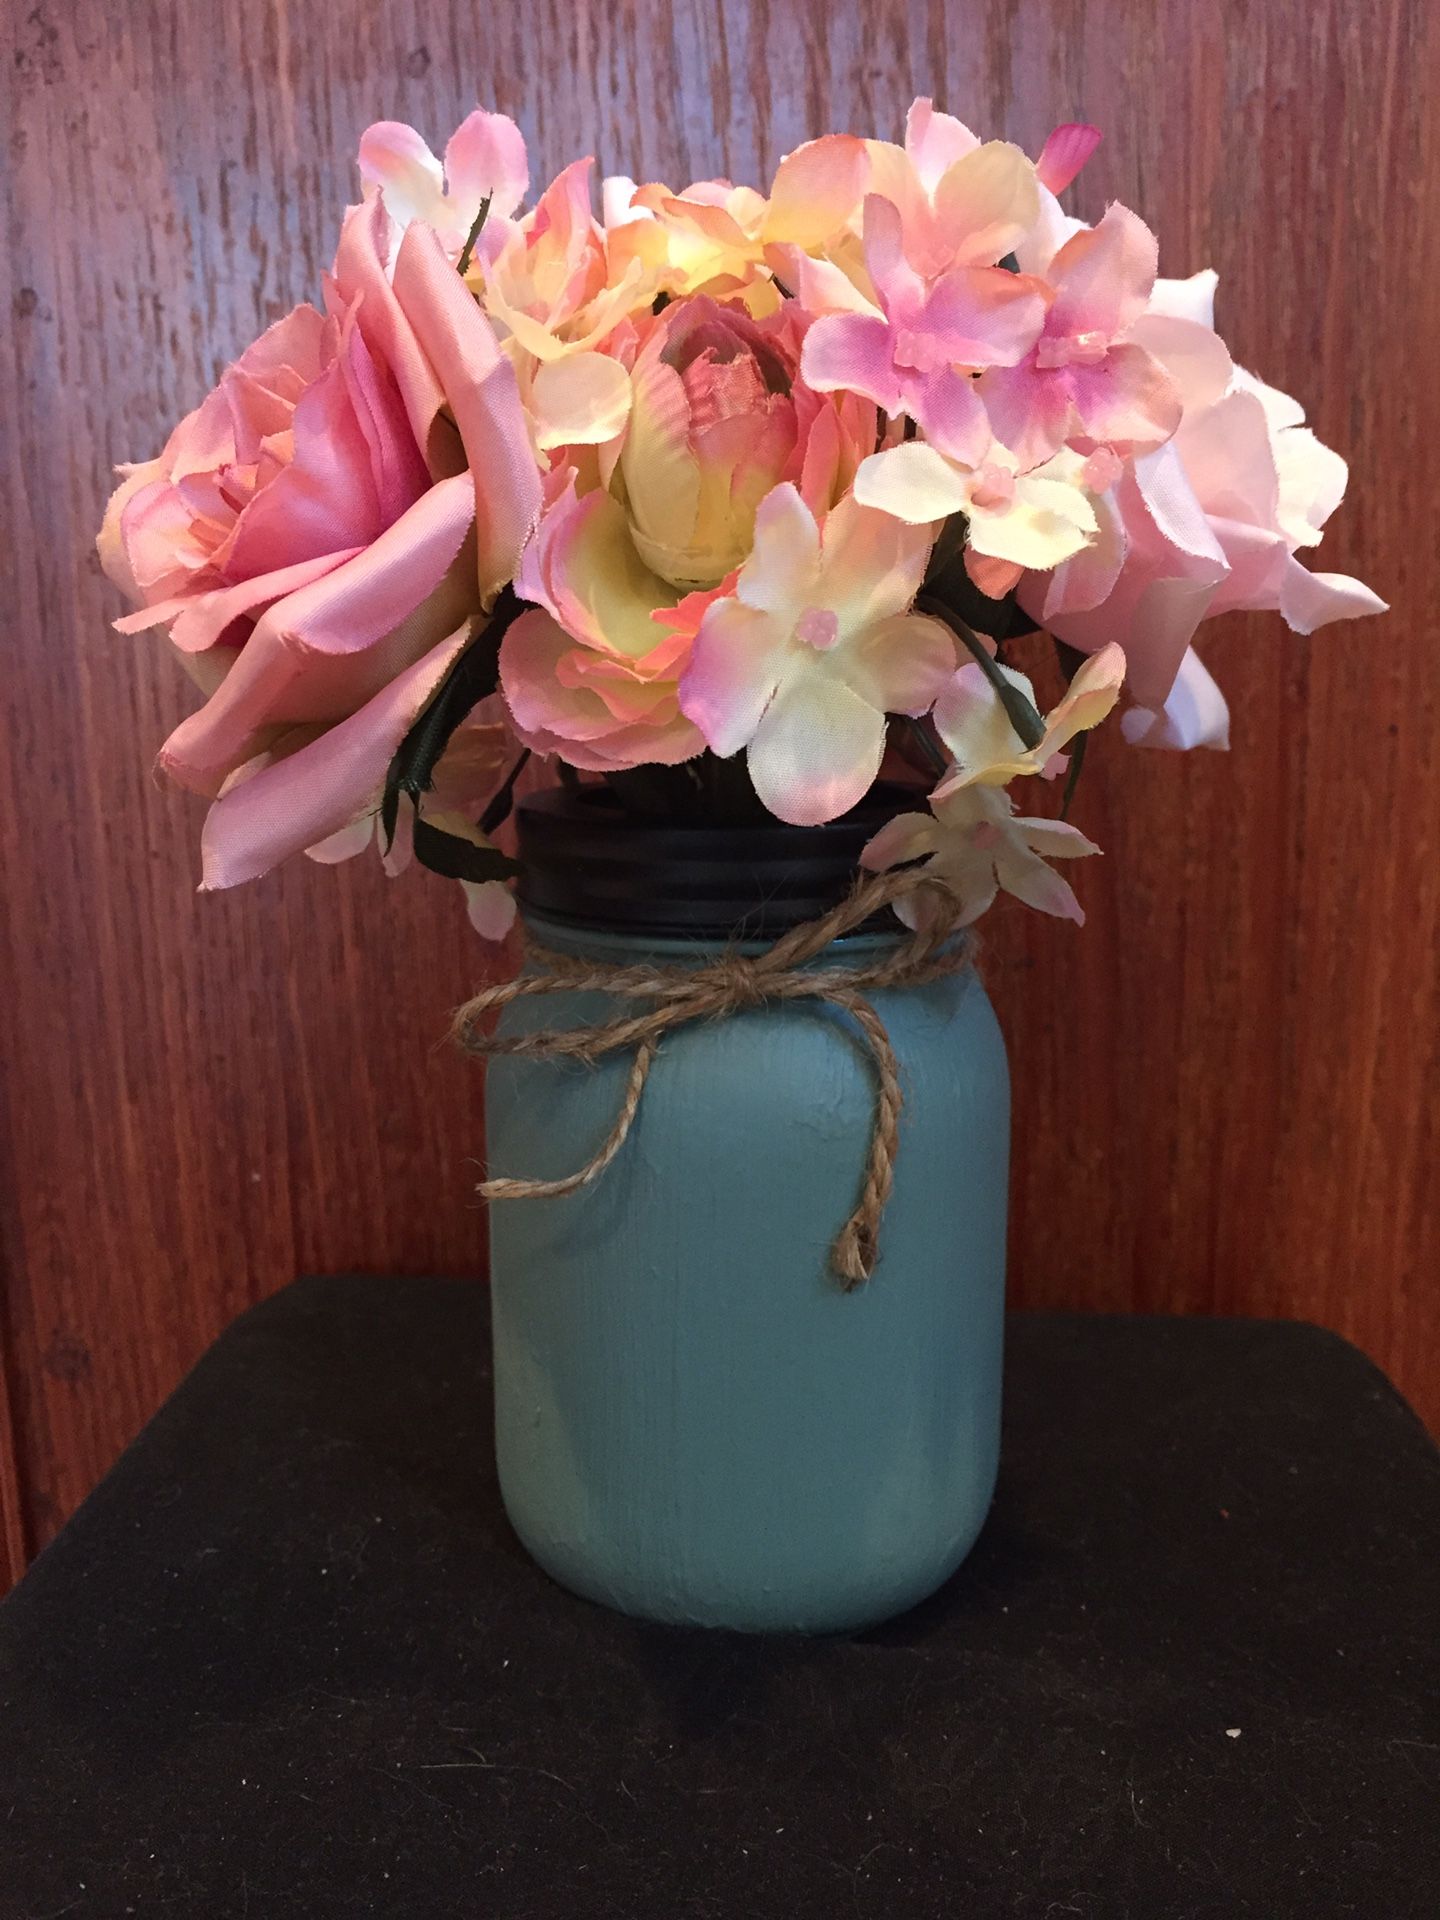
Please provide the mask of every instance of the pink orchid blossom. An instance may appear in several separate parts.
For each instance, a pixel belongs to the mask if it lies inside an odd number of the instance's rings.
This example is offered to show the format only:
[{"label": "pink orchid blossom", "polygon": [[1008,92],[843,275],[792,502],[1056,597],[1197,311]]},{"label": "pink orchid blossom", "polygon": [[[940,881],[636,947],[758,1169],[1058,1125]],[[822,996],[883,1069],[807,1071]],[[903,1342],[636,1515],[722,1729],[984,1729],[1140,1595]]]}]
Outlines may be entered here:
[{"label": "pink orchid blossom", "polygon": [[1101,140],[1099,129],[1076,122],[1055,128],[1035,165],[1015,146],[999,141],[984,143],[955,117],[935,110],[929,98],[917,98],[907,116],[904,145],[837,135],[821,137],[786,158],[773,186],[764,238],[787,249],[791,273],[798,271],[797,255],[808,253],[839,259],[859,224],[864,196],[874,193],[890,201],[900,213],[906,256],[917,272],[932,277],[960,265],[993,265],[1025,243],[1040,217],[1040,198],[1051,200],[1072,182]]},{"label": "pink orchid blossom", "polygon": [[1096,228],[1078,231],[1057,251],[1046,272],[1052,295],[1038,342],[1016,363],[993,367],[982,375],[978,388],[996,437],[1016,455],[1023,469],[1039,465],[1072,439],[1107,444],[1125,452],[1150,450],[1170,437],[1180,420],[1181,400],[1162,363],[1128,335],[1146,308],[1156,277],[1157,245],[1154,236],[1133,213],[1114,203]]},{"label": "pink orchid blossom", "polygon": [[559,753],[571,765],[602,773],[648,762],[672,764],[692,757],[704,747],[700,732],[680,711],[677,682],[691,651],[689,633],[665,630],[652,616],[674,604],[676,591],[647,568],[633,545],[623,508],[603,489],[579,495],[569,473],[525,554],[517,584],[522,597],[536,604],[509,628],[500,652],[501,687],[518,737],[538,753]]},{"label": "pink orchid blossom", "polygon": [[680,689],[680,706],[722,758],[746,748],[749,773],[762,802],[780,818],[795,824],[821,824],[858,803],[878,773],[885,742],[887,712],[925,712],[955,664],[954,638],[940,622],[909,611],[923,575],[930,545],[929,529],[911,529],[887,515],[862,507],[848,494],[820,525],[794,485],[786,482],[767,495],[756,517],[754,547],[731,594],[717,598],[705,612]]},{"label": "pink orchid blossom", "polygon": [[904,149],[882,141],[866,142],[869,171],[867,191],[891,201],[899,213],[906,259],[921,276],[935,277],[962,266],[993,266],[1010,253],[1033,224],[1039,210],[1036,168],[1016,145],[999,141],[983,142],[957,119],[935,111],[929,99],[919,98],[908,111]]},{"label": "pink orchid blossom", "polygon": [[888,414],[907,414],[940,452],[966,465],[979,466],[993,438],[987,411],[967,370],[1013,367],[1030,352],[1046,320],[1044,295],[1031,280],[992,266],[963,265],[927,281],[904,258],[900,212],[889,201],[873,195],[866,199],[864,221],[865,262],[879,305],[853,291],[849,311],[823,314],[808,331],[802,361],[803,378],[817,391],[848,390],[862,394]]},{"label": "pink orchid blossom", "polygon": [[[970,784],[932,795],[929,814],[905,813],[887,822],[862,850],[861,865],[876,872],[918,862],[959,902],[958,926],[970,925],[982,917],[1002,889],[1039,911],[1083,925],[1084,913],[1070,885],[1046,864],[1048,858],[1068,859],[1100,853],[1100,849],[1074,827],[1057,820],[1016,815],[1009,795],[998,787]],[[894,911],[908,926],[926,925],[936,906],[922,891],[896,903]]]},{"label": "pink orchid blossom", "polygon": [[[1003,786],[1015,778],[1030,775],[1053,779],[1065,770],[1068,758],[1064,751],[1076,734],[1096,727],[1114,709],[1125,676],[1125,654],[1119,646],[1111,643],[1083,663],[1057,706],[1044,716],[1044,735],[1034,747],[1026,747],[1015,730],[993,685],[975,661],[964,664],[937,697],[933,716],[935,728],[956,764],[934,791],[937,799],[968,785]],[[997,670],[1034,705],[1034,688],[1026,676],[1001,664]]]},{"label": "pink orchid blossom", "polygon": [[924,441],[909,441],[868,456],[856,473],[856,499],[912,524],[931,524],[958,513],[966,516],[967,566],[972,555],[1010,565],[1004,590],[1026,569],[1050,569],[1084,548],[1098,527],[1086,485],[1088,462],[1067,448],[1032,473],[1016,473],[1013,459],[996,443],[978,468],[958,464]]},{"label": "pink orchid blossom", "polygon": [[1308,633],[1333,621],[1385,611],[1385,604],[1364,584],[1345,575],[1308,572],[1296,555],[1317,543],[1346,486],[1346,464],[1305,428],[1299,404],[1237,368],[1205,321],[1213,295],[1213,276],[1201,275],[1189,282],[1162,283],[1159,303],[1133,331],[1164,364],[1183,401],[1183,417],[1172,440],[1129,465],[1097,506],[1100,528],[1094,545],[1047,575],[1028,575],[1019,596],[1028,612],[1066,642],[1089,652],[1114,639],[1126,650],[1134,709],[1124,717],[1126,736],[1143,744],[1174,747],[1227,744],[1229,716],[1222,695],[1189,646],[1202,620],[1245,607],[1279,611],[1294,631]]},{"label": "pink orchid blossom", "polygon": [[513,572],[540,494],[511,370],[429,229],[413,225],[399,248],[393,285],[385,274],[389,228],[378,200],[349,215],[324,314],[301,307],[261,337],[151,463],[129,470],[108,511],[98,546],[106,569],[141,605],[121,629],[163,626],[208,700],[176,729],[161,749],[160,766],[182,785],[222,799],[206,828],[205,885],[230,885],[343,828],[376,792],[393,750],[482,605]]}]

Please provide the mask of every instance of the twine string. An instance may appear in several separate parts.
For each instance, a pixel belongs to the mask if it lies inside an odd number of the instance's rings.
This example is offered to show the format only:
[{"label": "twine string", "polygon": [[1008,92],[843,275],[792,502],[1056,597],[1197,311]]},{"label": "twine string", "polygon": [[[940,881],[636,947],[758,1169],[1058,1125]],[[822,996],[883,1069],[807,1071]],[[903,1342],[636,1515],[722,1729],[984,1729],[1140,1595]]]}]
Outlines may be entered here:
[{"label": "twine string", "polygon": [[[527,943],[527,958],[542,969],[484,988],[455,1013],[452,1035],[464,1050],[476,1055],[596,1062],[616,1052],[634,1051],[624,1096],[609,1133],[589,1161],[567,1177],[550,1180],[490,1176],[478,1188],[486,1200],[548,1198],[572,1193],[598,1179],[621,1150],[632,1128],[662,1037],[688,1023],[779,1003],[807,1000],[839,1009],[853,1020],[872,1064],[876,1086],[873,1119],[860,1197],[832,1246],[831,1267],[847,1290],[870,1278],[876,1263],[880,1222],[892,1191],[903,1097],[898,1063],[886,1026],[867,996],[878,989],[917,987],[960,972],[972,963],[969,938],[956,938],[956,899],[944,886],[917,868],[862,878],[842,901],[824,915],[792,928],[762,952],[749,956],[732,947],[703,964],[610,964]],[[595,1024],[501,1035],[489,1028],[488,1016],[522,999],[593,990],[634,1007]],[[930,907],[907,940],[858,964],[811,965],[834,941],[855,930],[884,908],[923,892]]]}]

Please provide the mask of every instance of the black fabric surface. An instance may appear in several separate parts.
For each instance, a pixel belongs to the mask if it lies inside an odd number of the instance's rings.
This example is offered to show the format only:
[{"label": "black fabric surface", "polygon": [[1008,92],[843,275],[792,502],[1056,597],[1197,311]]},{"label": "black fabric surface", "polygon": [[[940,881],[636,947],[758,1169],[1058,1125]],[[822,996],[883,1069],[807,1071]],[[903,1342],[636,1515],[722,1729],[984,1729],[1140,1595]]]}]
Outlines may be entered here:
[{"label": "black fabric surface", "polygon": [[995,1920],[1406,1919],[1440,1915],[1440,1458],[1383,1376],[1334,1336],[1282,1324],[1023,1316],[1011,1322],[1005,1463],[992,1519],[971,1558],[941,1595],[880,1631],[823,1641],[763,1640],[645,1627],[568,1596],[532,1566],[506,1527],[493,1478],[484,1289],[456,1282],[335,1279],[303,1281],[233,1326],[0,1609],[0,1914],[7,1920],[130,1915],[501,1920],[873,1920]]}]

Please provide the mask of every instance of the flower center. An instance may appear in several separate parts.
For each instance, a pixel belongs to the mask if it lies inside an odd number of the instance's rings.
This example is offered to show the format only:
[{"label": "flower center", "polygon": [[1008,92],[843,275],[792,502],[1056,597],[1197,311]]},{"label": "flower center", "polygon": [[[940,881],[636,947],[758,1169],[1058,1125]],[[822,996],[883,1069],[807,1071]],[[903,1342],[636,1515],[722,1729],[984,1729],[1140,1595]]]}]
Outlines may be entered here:
[{"label": "flower center", "polygon": [[1107,444],[1096,448],[1086,460],[1081,475],[1081,482],[1088,491],[1099,493],[1107,492],[1118,480],[1123,472],[1123,464]]},{"label": "flower center", "polygon": [[971,489],[971,504],[980,511],[1000,511],[1010,507],[1015,495],[1015,474],[1009,469],[987,462],[977,470]]},{"label": "flower center", "polygon": [[1097,329],[1068,335],[1059,334],[1042,338],[1036,350],[1037,365],[1041,368],[1053,370],[1074,364],[1095,365],[1105,359],[1109,348],[1109,338]]},{"label": "flower center", "polygon": [[839,622],[837,613],[830,609],[810,606],[802,612],[795,624],[794,634],[797,639],[819,652],[825,652],[833,648],[839,637]]}]

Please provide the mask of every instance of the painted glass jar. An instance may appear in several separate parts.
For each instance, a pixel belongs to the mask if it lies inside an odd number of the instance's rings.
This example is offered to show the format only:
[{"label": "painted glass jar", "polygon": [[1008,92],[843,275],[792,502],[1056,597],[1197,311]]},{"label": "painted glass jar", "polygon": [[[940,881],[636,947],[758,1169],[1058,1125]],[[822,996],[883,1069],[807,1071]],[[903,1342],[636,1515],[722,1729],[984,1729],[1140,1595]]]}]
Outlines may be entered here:
[{"label": "painted glass jar", "polygon": [[[758,1631],[828,1631],[869,1625],[920,1601],[958,1566],[979,1532],[993,1491],[998,1455],[1010,1092],[1003,1042],[979,976],[969,967],[928,985],[873,993],[899,1062],[905,1100],[895,1174],[872,1279],[847,1292],[829,1270],[830,1243],[856,1203],[874,1112],[874,1066],[845,1012],[814,1000],[769,1005],[678,1028],[663,1039],[627,1142],[600,1179],[566,1197],[493,1203],[491,1245],[497,1456],[504,1503],[519,1536],[542,1566],[569,1588],[639,1617]],[[696,964],[737,937],[749,947],[831,907],[844,891],[874,817],[818,829],[677,827],[617,819],[606,796],[539,795],[521,808],[522,910],[530,936],[549,949],[610,962]],[[487,1068],[487,1152],[492,1173],[558,1179],[586,1162],[610,1130],[629,1078],[629,1059],[614,1055],[596,1066],[503,1056]],[[508,1006],[501,1031],[593,1023],[617,1010],[608,996],[568,989]],[[868,927],[832,945],[821,964],[853,963],[902,936]]]}]

